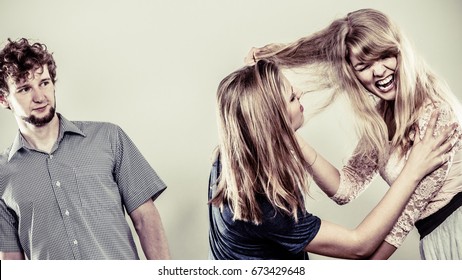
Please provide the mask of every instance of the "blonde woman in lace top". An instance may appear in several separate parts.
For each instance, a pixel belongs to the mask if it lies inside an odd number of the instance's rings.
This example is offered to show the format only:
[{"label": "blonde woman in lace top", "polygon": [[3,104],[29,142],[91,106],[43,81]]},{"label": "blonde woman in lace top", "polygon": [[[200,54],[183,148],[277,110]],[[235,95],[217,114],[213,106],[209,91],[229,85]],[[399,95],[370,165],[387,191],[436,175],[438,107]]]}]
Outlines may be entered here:
[{"label": "blonde woman in lace top", "polygon": [[[460,103],[443,80],[437,77],[415,53],[396,25],[383,13],[369,8],[349,13],[346,17],[335,20],[325,29],[289,44],[271,44],[261,48],[252,48],[246,61],[252,63],[262,58],[269,59],[286,68],[307,68],[316,70],[309,73],[321,73],[317,83],[320,89],[331,88],[334,94],[346,94],[356,115],[360,140],[354,153],[345,166],[339,171],[307,144],[304,149],[305,157],[317,160],[312,167],[317,185],[330,197],[339,204],[348,203],[368,187],[372,179],[378,174],[390,185],[394,182],[405,164],[410,150],[416,137],[423,137],[431,114],[435,110],[441,111],[436,130],[436,134],[449,124],[462,122],[462,111]],[[462,152],[462,143],[459,136],[448,161],[422,180],[393,228],[371,258],[385,259],[391,256],[415,225],[421,234],[420,249],[422,259],[462,259],[462,253]],[[462,134],[459,127],[455,133]]]}]

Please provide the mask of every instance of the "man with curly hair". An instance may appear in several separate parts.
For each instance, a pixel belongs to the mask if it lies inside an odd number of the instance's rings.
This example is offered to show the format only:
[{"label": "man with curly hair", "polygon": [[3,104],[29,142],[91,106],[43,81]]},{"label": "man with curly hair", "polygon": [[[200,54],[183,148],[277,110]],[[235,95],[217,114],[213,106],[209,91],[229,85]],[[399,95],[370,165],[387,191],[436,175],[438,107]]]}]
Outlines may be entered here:
[{"label": "man with curly hair", "polygon": [[125,211],[129,214],[140,241],[146,259],[169,259],[169,254],[167,242],[159,213],[153,202],[164,190],[166,186],[122,129],[113,123],[69,121],[56,111],[55,87],[56,77],[56,65],[52,55],[44,44],[32,43],[23,38],[16,41],[9,40],[0,53],[0,104],[12,112],[17,122],[19,130],[14,142],[0,157],[0,259],[139,259],[135,242],[125,216]]}]

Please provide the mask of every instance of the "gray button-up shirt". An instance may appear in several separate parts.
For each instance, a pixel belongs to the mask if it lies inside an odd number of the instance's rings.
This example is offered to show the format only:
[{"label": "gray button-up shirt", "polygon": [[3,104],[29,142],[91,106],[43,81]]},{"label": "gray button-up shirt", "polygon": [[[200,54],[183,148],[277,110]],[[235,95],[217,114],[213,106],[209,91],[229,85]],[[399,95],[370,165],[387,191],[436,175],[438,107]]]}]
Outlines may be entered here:
[{"label": "gray button-up shirt", "polygon": [[60,129],[58,139],[50,154],[31,149],[19,132],[11,147],[0,156],[0,251],[7,252],[23,251],[27,259],[135,259],[139,258],[130,228],[125,217],[125,211],[130,213],[150,198],[155,199],[166,187],[165,185],[121,128],[113,124],[97,122],[71,122],[60,116]]}]

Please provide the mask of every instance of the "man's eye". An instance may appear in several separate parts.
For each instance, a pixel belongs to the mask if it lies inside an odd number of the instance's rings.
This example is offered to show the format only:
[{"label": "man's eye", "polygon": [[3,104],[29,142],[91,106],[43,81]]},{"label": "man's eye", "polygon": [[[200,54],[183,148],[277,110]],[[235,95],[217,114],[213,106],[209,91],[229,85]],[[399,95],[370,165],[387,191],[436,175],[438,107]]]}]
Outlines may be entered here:
[{"label": "man's eye", "polygon": [[30,88],[26,87],[22,88],[16,91],[19,93],[26,93],[30,91]]}]

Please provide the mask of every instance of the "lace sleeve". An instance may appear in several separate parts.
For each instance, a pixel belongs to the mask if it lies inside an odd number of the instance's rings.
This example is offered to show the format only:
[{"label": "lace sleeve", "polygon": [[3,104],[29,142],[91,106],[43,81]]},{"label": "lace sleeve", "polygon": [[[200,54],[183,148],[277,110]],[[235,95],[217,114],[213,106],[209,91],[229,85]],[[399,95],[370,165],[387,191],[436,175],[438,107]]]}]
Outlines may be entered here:
[{"label": "lace sleeve", "polygon": [[356,151],[344,167],[340,171],[340,185],[335,195],[330,198],[338,204],[342,205],[347,203],[359,196],[369,185],[378,172],[378,158],[376,154],[368,155],[359,155]]},{"label": "lace sleeve", "polygon": [[[455,146],[451,152],[449,161],[431,173],[422,180],[412,195],[403,212],[386,238],[385,241],[396,247],[400,246],[408,234],[413,228],[415,223],[419,218],[422,212],[431,200],[437,193],[444,184],[448,174],[448,172],[452,165],[454,154],[462,147],[462,143],[459,139]],[[449,107],[440,105],[440,115],[438,119],[435,133],[437,134],[448,125],[452,123],[456,120],[455,116]],[[422,116],[418,121],[420,132],[419,137],[423,139],[432,111],[436,108],[427,106]],[[460,135],[461,131],[459,127],[456,133]]]}]

